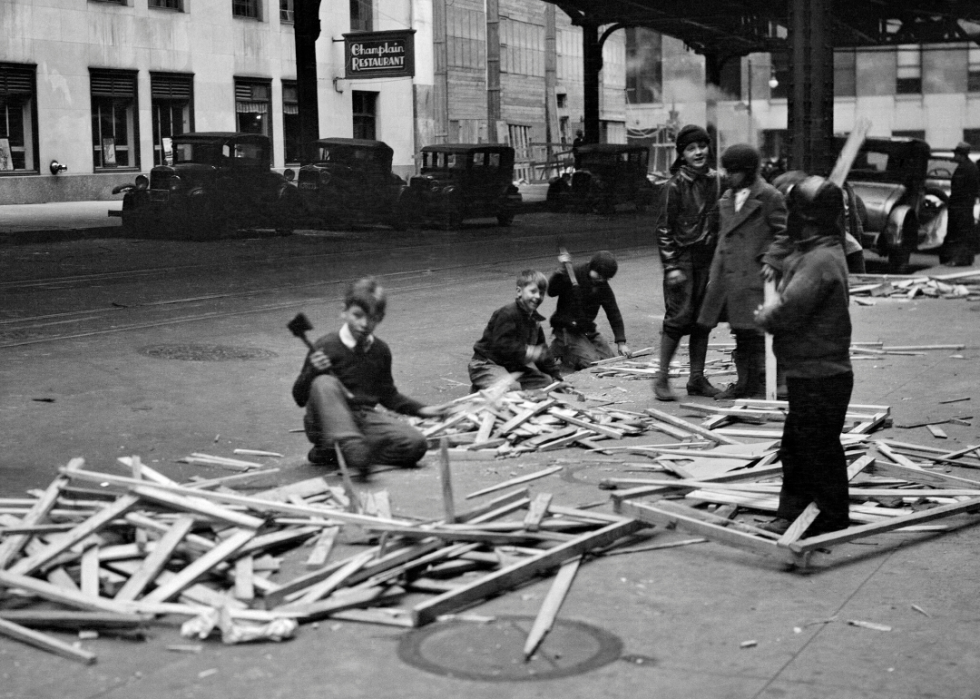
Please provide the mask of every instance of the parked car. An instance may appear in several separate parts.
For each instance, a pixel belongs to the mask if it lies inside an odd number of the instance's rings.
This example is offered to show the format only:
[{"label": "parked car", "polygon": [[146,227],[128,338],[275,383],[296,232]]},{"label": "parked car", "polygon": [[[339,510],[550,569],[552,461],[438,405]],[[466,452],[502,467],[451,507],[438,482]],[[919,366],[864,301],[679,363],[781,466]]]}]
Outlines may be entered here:
[{"label": "parked car", "polygon": [[[867,211],[862,246],[888,259],[888,269],[892,272],[903,272],[908,265],[910,254],[919,248],[922,221],[935,215],[926,204],[927,174],[929,168],[930,146],[924,141],[912,138],[887,138],[873,137],[865,140],[849,172],[847,180],[864,203]],[[838,153],[843,146],[845,138],[836,138],[835,143]]]},{"label": "parked car", "polygon": [[551,179],[545,201],[551,210],[560,210],[571,206],[578,210],[612,214],[618,204],[633,204],[640,213],[653,203],[654,187],[648,178],[649,148],[645,146],[622,144],[587,144],[575,149],[575,172]]},{"label": "parked car", "polygon": [[305,164],[299,170],[298,187],[306,215],[313,218],[322,225],[337,223],[380,223],[403,229],[406,221],[398,205],[407,186],[402,178],[392,173],[393,150],[382,141],[345,138],[323,138],[308,145],[304,156]]},{"label": "parked car", "polygon": [[[948,217],[947,207],[951,188],[952,175],[958,165],[951,150],[932,150],[927,168],[925,196],[920,217],[919,250],[934,250],[941,246],[946,236]],[[974,221],[980,221],[980,202],[974,204]],[[976,162],[980,159],[980,153],[971,153],[970,157]]]},{"label": "parked car", "polygon": [[124,193],[122,210],[109,214],[121,216],[123,227],[134,233],[160,233],[170,236],[200,239],[218,237],[239,227],[289,229],[300,204],[297,189],[291,182],[294,175],[292,169],[280,174],[271,169],[271,141],[263,135],[227,132],[196,132],[173,137],[172,163],[153,167],[149,176],[138,175],[134,183],[115,187],[113,194]]},{"label": "parked car", "polygon": [[510,146],[489,144],[445,144],[422,147],[420,173],[410,179],[408,190],[403,196],[400,208],[410,223],[439,223],[450,229],[458,228],[466,218],[496,217],[500,226],[509,226],[522,203],[522,196],[513,182],[514,150]]}]

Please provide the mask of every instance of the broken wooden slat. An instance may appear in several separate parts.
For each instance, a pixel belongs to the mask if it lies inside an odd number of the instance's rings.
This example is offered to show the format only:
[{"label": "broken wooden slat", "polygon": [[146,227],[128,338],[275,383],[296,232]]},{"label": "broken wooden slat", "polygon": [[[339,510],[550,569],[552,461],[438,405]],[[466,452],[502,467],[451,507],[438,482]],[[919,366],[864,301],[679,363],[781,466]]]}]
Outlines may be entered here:
[{"label": "broken wooden slat", "polygon": [[199,514],[212,519],[216,519],[237,526],[253,529],[257,529],[264,524],[263,520],[219,506],[208,500],[195,496],[185,496],[166,491],[154,486],[143,486],[133,488],[132,493],[150,501],[167,505],[175,509]]},{"label": "broken wooden slat", "polygon": [[255,531],[251,529],[244,529],[236,532],[184,568],[165,584],[159,586],[143,598],[145,602],[167,602],[207,572],[213,567],[231,557],[248,542],[255,537]]},{"label": "broken wooden slat", "polygon": [[127,601],[136,599],[143,591],[156,577],[166,564],[176,548],[190,531],[194,524],[194,517],[184,515],[178,519],[158,541],[151,552],[136,571],[116,594],[114,598],[117,601]]},{"label": "broken wooden slat", "polygon": [[[53,508],[57,501],[62,489],[68,484],[68,480],[62,476],[53,480],[41,497],[21,519],[20,524],[24,526],[30,526],[41,523]],[[31,537],[27,534],[17,534],[5,538],[0,544],[0,569],[6,568],[8,563],[18,555]],[[70,469],[76,462],[79,467],[85,463],[83,459],[74,459],[68,464]]]},{"label": "broken wooden slat", "polygon": [[118,613],[128,613],[129,609],[122,605],[100,597],[93,597],[62,589],[48,582],[24,575],[18,574],[8,571],[0,571],[0,587],[15,588],[22,589],[36,596],[82,610]]},{"label": "broken wooden slat", "polygon": [[539,493],[531,503],[528,512],[524,518],[523,525],[526,530],[531,532],[538,531],[540,527],[541,521],[548,513],[548,509],[551,503],[553,496],[549,493]]},{"label": "broken wooden slat", "polygon": [[442,490],[443,509],[445,522],[453,523],[456,519],[454,500],[451,473],[451,466],[448,451],[448,441],[444,438],[440,440],[439,456],[440,470],[440,478]]},{"label": "broken wooden slat", "polygon": [[319,568],[324,565],[329,557],[340,530],[336,525],[323,530],[315,542],[312,550],[305,563],[307,568]]},{"label": "broken wooden slat", "polygon": [[92,664],[96,662],[96,656],[92,653],[73,646],[60,640],[20,625],[5,619],[0,618],[0,634],[56,654],[69,659],[79,661],[85,664]]},{"label": "broken wooden slat", "polygon": [[740,444],[737,440],[731,439],[715,432],[703,428],[690,422],[661,411],[651,408],[647,408],[645,412],[658,420],[671,424],[691,433],[697,434],[707,439],[722,444]]},{"label": "broken wooden slat", "polygon": [[415,606],[412,611],[412,624],[418,627],[435,620],[438,616],[467,606],[488,596],[518,585],[560,564],[567,559],[584,554],[592,549],[607,546],[647,525],[637,520],[626,520],[584,535],[490,574],[475,582]]},{"label": "broken wooden slat", "polygon": [[525,661],[529,660],[543,641],[546,635],[550,631],[571,586],[582,560],[582,556],[577,556],[562,563],[536,617],[523,649]]}]

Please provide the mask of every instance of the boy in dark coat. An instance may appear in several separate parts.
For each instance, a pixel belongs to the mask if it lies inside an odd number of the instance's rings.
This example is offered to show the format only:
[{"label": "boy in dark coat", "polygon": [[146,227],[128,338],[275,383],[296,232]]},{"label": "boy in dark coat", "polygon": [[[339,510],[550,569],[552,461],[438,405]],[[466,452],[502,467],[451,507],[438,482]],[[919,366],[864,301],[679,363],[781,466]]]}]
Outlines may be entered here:
[{"label": "boy in dark coat", "polygon": [[339,330],[323,336],[314,343],[292,388],[292,394],[298,406],[306,408],[304,425],[307,436],[314,445],[308,456],[310,462],[319,465],[336,465],[335,444],[339,445],[345,461],[363,481],[369,478],[371,465],[377,463],[412,466],[426,453],[426,440],[420,432],[406,423],[376,410],[378,404],[394,412],[411,415],[431,416],[443,413],[440,407],[428,407],[397,392],[391,372],[392,356],[387,344],[372,334],[385,315],[386,299],[383,288],[372,278],[363,278],[351,284],[346,293],[341,317],[345,324]]},{"label": "boy in dark coat", "polygon": [[[596,327],[598,312],[602,308],[612,329],[618,355],[629,356],[622,316],[609,281],[618,272],[618,263],[610,251],[599,251],[588,262],[571,266],[571,257],[564,251],[559,257],[560,267],[552,275],[548,284],[548,296],[557,297],[557,308],[550,320],[554,335],[550,352],[567,369],[574,371],[588,367],[594,361],[616,356]],[[571,267],[574,283],[567,272]]]},{"label": "boy in dark coat", "polygon": [[493,313],[481,337],[474,346],[474,354],[468,367],[473,392],[490,387],[509,374],[519,374],[515,380],[521,389],[541,389],[561,379],[558,365],[548,349],[541,323],[544,319],[537,311],[547,287],[547,278],[539,271],[525,270],[517,277],[517,297],[515,301],[500,308]]},{"label": "boy in dark coat", "polygon": [[652,385],[656,398],[662,401],[677,400],[669,382],[670,363],[684,335],[689,335],[690,374],[686,389],[689,395],[712,396],[719,392],[703,375],[710,330],[698,325],[697,320],[703,302],[716,239],[717,220],[711,213],[721,193],[721,182],[719,174],[709,166],[710,139],[705,129],[691,124],[681,129],[676,138],[677,159],[671,167],[672,176],[665,188],[663,211],[656,230],[658,246],[664,273],[663,290],[666,308],[662,329],[659,357],[659,371]]},{"label": "boy in dark coat", "polygon": [[760,158],[758,151],[749,145],[737,144],[727,148],[722,157],[722,165],[726,171],[729,187],[718,203],[719,226],[718,241],[711,267],[706,295],[698,320],[699,325],[710,329],[720,322],[727,321],[735,337],[736,346],[732,354],[736,366],[737,381],[715,396],[716,400],[765,396],[765,337],[752,318],[755,310],[764,300],[764,286],[762,257],[777,240],[785,235],[786,221],[786,208],[781,194],[759,176]]},{"label": "boy in dark coat", "polygon": [[758,324],[774,335],[774,352],[786,375],[789,403],[780,450],[783,478],[776,520],[765,528],[782,534],[812,501],[821,511],[807,532],[807,537],[841,529],[849,526],[847,464],[840,439],[853,386],[853,376],[849,354],[851,338],[847,269],[841,238],[841,218],[844,210],[842,189],[820,177],[809,177],[789,190],[787,201],[791,215],[788,234],[795,248],[782,262],[782,274],[775,299],[760,307],[754,315]]}]

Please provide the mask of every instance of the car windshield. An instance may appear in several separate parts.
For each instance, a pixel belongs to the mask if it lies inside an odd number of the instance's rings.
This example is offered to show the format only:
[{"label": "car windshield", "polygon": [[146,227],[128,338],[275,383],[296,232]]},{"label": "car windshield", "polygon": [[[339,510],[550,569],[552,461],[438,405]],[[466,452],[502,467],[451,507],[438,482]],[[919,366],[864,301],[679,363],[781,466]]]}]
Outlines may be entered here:
[{"label": "car windshield", "polygon": [[949,158],[936,158],[934,157],[929,159],[927,174],[928,178],[941,179],[951,179],[953,171],[957,168],[957,162]]},{"label": "car windshield", "polygon": [[466,168],[467,154],[463,153],[432,151],[428,151],[423,154],[423,167],[434,169],[455,169],[462,170]]},{"label": "car windshield", "polygon": [[261,167],[267,162],[262,145],[257,143],[241,142],[182,142],[174,145],[174,155],[175,163],[195,163],[213,165],[244,167]]},{"label": "car windshield", "polygon": [[332,145],[318,144],[315,148],[313,155],[313,160],[318,163],[335,162],[352,165],[369,163],[379,158],[379,151],[367,148],[360,148],[344,145]]}]

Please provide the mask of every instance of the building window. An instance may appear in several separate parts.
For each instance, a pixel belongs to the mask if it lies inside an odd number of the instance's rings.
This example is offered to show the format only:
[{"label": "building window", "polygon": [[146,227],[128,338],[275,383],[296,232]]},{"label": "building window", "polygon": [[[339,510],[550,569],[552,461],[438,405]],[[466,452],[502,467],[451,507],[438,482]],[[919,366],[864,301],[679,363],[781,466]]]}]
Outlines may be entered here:
[{"label": "building window", "polygon": [[271,138],[270,108],[271,80],[250,80],[236,79],[235,84],[237,123],[237,131],[264,135]]},{"label": "building window", "polygon": [[183,0],[149,0],[149,7],[154,8],[175,10],[176,11],[183,11]]},{"label": "building window", "polygon": [[628,104],[644,104],[660,102],[662,93],[662,34],[644,28],[626,28],[626,100]]},{"label": "building window", "polygon": [[968,48],[967,56],[968,64],[968,71],[967,88],[968,92],[980,92],[980,46],[972,45]]},{"label": "building window", "polygon": [[350,0],[349,6],[350,10],[350,29],[352,32],[357,31],[373,31],[374,0]]},{"label": "building window", "polygon": [[834,93],[835,97],[856,97],[856,52],[852,50],[834,51]]},{"label": "building window", "polygon": [[232,13],[234,17],[239,17],[260,20],[260,13],[259,0],[232,0]]},{"label": "building window", "polygon": [[89,1],[100,2],[106,4],[114,4],[123,5],[123,6],[127,5],[127,0],[91,0]]},{"label": "building window", "polygon": [[980,150],[980,129],[974,128],[967,128],[963,130],[963,140],[971,145],[974,150]]},{"label": "building window", "polygon": [[290,81],[282,80],[283,126],[285,161],[288,165],[301,162],[300,119],[298,97],[298,89],[296,81]]},{"label": "building window", "polygon": [[151,101],[153,136],[154,165],[168,164],[172,163],[172,141],[173,137],[193,130],[193,111],[192,107],[193,85],[193,76],[182,74],[151,73]]},{"label": "building window", "polygon": [[279,0],[280,14],[280,22],[294,23],[295,19],[294,0]]},{"label": "building window", "polygon": [[904,45],[898,47],[897,56],[896,94],[922,94],[922,70],[921,47],[917,45]]},{"label": "building window", "polygon": [[352,91],[353,137],[361,139],[376,140],[376,116],[377,92]]},{"label": "building window", "polygon": [[138,146],[139,142],[137,112],[137,71],[99,70],[92,69],[90,73],[92,116],[92,139],[94,166],[96,170],[116,168],[139,168]]},{"label": "building window", "polygon": [[36,103],[36,68],[32,66],[0,63],[0,175],[29,171],[37,172],[39,168],[37,159],[38,145]]}]

